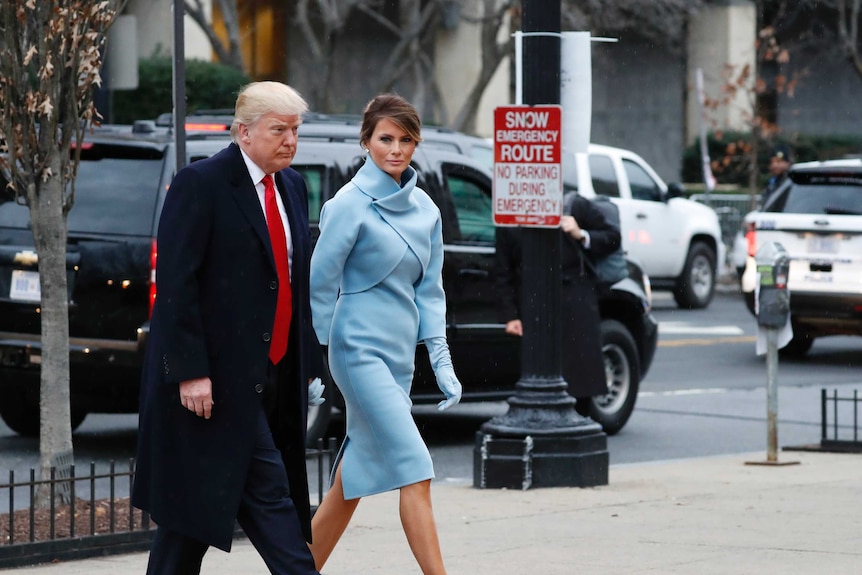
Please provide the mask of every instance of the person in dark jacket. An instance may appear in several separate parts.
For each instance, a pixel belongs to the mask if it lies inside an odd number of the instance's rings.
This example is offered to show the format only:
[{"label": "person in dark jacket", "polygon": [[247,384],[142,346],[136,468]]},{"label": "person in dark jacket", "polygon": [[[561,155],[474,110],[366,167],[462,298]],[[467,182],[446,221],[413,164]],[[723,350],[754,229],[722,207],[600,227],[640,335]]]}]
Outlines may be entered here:
[{"label": "person in dark jacket", "polygon": [[294,89],[275,81],[250,84],[239,93],[231,133],[232,143],[213,157],[190,164],[178,172],[166,196],[158,227],[157,293],[142,376],[137,465],[133,496],[133,505],[149,512],[158,526],[150,552],[148,575],[197,574],[209,545],[229,552],[237,520],[273,574],[318,575],[307,543],[310,539],[310,510],[304,452],[307,403],[322,392],[319,382],[309,389],[313,377],[322,373],[321,349],[312,329],[308,288],[311,247],[306,186],[299,173],[289,168],[297,147],[297,129],[308,106]]},{"label": "person in dark jacket", "polygon": [[765,206],[767,202],[778,188],[784,183],[788,176],[788,172],[793,162],[792,154],[790,148],[784,144],[776,144],[773,149],[770,158],[769,168],[770,176],[766,186],[761,195],[761,206]]},{"label": "person in dark jacket", "polygon": [[[570,213],[562,216],[560,229],[561,253],[561,276],[563,284],[561,292],[562,327],[562,375],[569,387],[569,393],[577,399],[576,409],[582,416],[589,413],[589,397],[608,393],[601,343],[601,321],[598,304],[598,291],[593,270],[585,252],[590,251],[600,257],[614,252],[621,244],[620,230],[608,221],[599,209],[588,199],[576,194]],[[520,227],[498,227],[496,231],[496,258],[495,283],[497,290],[498,316],[506,325],[506,333],[523,336],[523,329],[521,319],[521,251]]]}]

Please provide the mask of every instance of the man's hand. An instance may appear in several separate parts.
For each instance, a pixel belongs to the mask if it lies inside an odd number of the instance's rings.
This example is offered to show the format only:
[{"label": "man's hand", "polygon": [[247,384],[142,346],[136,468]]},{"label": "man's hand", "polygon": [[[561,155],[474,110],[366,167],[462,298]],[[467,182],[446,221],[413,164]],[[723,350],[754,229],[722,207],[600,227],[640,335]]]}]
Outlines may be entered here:
[{"label": "man's hand", "polygon": [[572,236],[575,240],[580,241],[584,238],[582,230],[577,221],[573,216],[561,216],[560,225],[562,231]]},{"label": "man's hand", "polygon": [[186,409],[193,412],[198,416],[206,419],[210,419],[214,402],[212,396],[212,383],[209,377],[184,381],[179,384],[179,391],[181,403]]},{"label": "man's hand", "polygon": [[507,322],[505,328],[505,332],[512,335],[523,336],[523,329],[521,320],[515,319]]}]

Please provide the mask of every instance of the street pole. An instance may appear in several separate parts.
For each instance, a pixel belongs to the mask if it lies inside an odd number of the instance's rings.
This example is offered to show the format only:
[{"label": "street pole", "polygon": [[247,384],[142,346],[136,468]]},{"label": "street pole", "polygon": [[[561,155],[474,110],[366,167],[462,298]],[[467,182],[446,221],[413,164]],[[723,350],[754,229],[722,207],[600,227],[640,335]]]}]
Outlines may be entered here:
[{"label": "street pole", "polygon": [[173,71],[173,123],[176,153],[176,172],[186,165],[186,138],[185,128],[186,106],[184,47],[184,24],[185,2],[181,0],[173,0]]},{"label": "street pole", "polygon": [[[604,485],[608,483],[608,465],[607,438],[597,423],[578,415],[574,409],[575,399],[567,393],[567,384],[561,375],[561,311],[560,230],[525,227],[521,231],[522,240],[521,301],[523,334],[521,352],[521,375],[509,404],[508,412],[485,423],[477,433],[474,454],[474,486],[481,488],[515,488]],[[545,0],[522,0],[523,62],[524,78],[523,103],[527,105],[560,104],[560,46],[561,2]]]}]

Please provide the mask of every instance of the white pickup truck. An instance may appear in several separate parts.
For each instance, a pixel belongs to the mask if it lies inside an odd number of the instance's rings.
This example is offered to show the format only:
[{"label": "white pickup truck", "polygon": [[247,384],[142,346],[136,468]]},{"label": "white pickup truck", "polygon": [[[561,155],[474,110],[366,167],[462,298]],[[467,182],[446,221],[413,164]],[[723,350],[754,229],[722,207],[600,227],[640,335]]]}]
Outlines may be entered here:
[{"label": "white pickup truck", "polygon": [[641,157],[628,150],[590,143],[587,154],[578,154],[574,162],[570,156],[564,160],[564,184],[566,189],[576,189],[585,197],[606,196],[619,206],[624,250],[641,263],[648,274],[654,289],[670,289],[679,308],[706,308],[714,294],[718,262],[724,261],[725,247],[722,241],[719,218],[714,210],[702,204],[683,198],[683,188],[678,184],[667,185]]}]

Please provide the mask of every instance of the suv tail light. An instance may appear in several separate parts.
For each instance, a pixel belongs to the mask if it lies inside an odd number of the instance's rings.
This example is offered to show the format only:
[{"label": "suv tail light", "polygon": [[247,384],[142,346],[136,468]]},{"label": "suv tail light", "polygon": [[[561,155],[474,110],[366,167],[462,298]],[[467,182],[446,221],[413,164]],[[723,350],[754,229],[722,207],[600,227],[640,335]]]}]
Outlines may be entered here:
[{"label": "suv tail light", "polygon": [[753,257],[755,256],[757,247],[756,242],[756,230],[754,222],[749,222],[746,226],[745,238],[746,240],[746,246],[748,255]]},{"label": "suv tail light", "polygon": [[157,291],[156,288],[156,273],[157,251],[157,242],[154,237],[151,242],[150,267],[148,304],[148,317],[151,319]]}]

